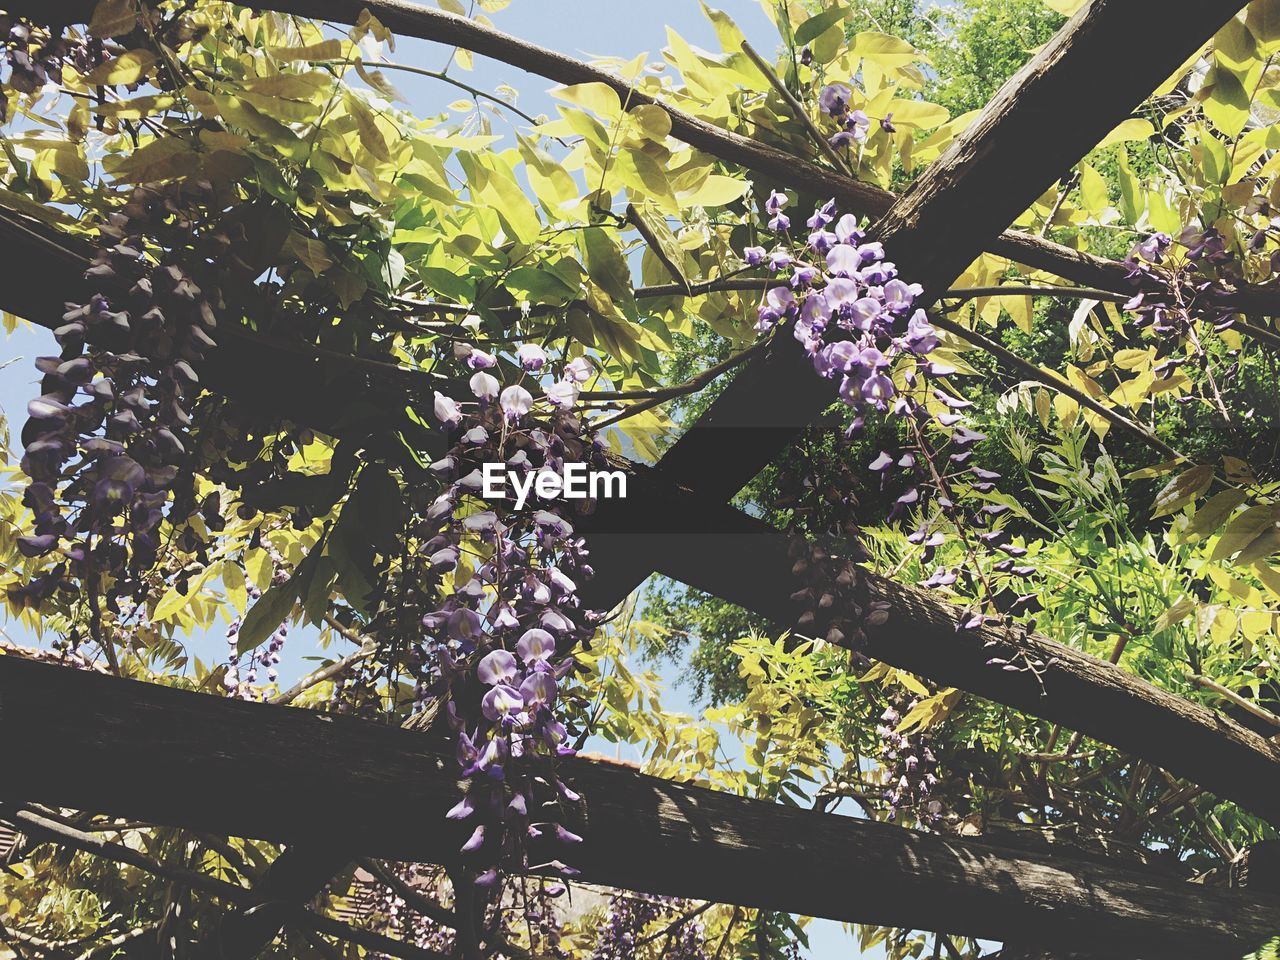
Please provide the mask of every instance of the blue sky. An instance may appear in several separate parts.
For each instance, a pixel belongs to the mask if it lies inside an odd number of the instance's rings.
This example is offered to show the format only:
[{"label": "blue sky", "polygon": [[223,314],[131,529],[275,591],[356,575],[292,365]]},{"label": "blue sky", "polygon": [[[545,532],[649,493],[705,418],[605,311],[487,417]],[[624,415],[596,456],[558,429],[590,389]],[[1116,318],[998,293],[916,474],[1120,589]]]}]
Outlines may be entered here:
[{"label": "blue sky", "polygon": [[[719,51],[715,35],[696,0],[648,0],[642,3],[612,0],[514,0],[508,8],[491,16],[497,28],[581,59],[607,55],[629,59],[646,52],[652,62],[660,59],[668,25],[693,45]],[[54,352],[55,346],[47,330],[21,329],[0,344],[0,361],[15,360],[0,369],[0,406],[9,418],[14,441],[25,417],[25,404],[34,394],[37,378],[31,362],[36,355]],[[527,113],[554,115],[555,100],[547,93],[552,84],[507,65],[478,58],[471,72],[452,67],[451,72],[475,87],[492,90],[504,84],[519,91],[518,105]],[[407,109],[420,116],[440,113],[462,93],[446,84],[398,71],[388,76],[408,101]],[[728,13],[756,48],[767,54],[778,46],[777,33],[757,0],[721,0],[713,5]],[[810,928],[810,956],[817,960],[835,960],[859,955],[856,947],[837,923],[817,920]],[[449,61],[449,49],[436,44],[400,38],[392,60],[438,71]],[[308,658],[317,655],[314,631],[293,631],[281,667],[281,684],[286,684],[309,669]],[[662,669],[669,689],[669,707],[697,714],[685,691],[673,682],[683,672],[678,664]],[[212,636],[192,638],[188,649],[207,660],[225,657],[225,641],[218,631]],[[25,639],[12,623],[5,628],[17,640]],[[503,133],[502,123],[496,123],[494,133]],[[883,956],[878,949],[868,956]]]}]

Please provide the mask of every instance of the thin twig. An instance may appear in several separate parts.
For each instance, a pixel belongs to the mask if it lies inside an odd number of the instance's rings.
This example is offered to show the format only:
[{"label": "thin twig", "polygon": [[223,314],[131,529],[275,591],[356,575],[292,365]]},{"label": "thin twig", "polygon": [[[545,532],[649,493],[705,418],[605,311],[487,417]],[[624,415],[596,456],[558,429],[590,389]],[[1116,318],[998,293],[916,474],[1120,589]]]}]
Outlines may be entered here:
[{"label": "thin twig", "polygon": [[849,166],[813,122],[803,104],[789,91],[771,66],[752,47],[745,39],[741,44],[741,49],[756,66],[810,135],[825,157],[843,174],[852,175]]},{"label": "thin twig", "polygon": [[1246,698],[1222,685],[1208,678],[1198,674],[1188,674],[1187,679],[1195,685],[1211,691],[1220,697],[1229,701],[1242,709],[1280,729],[1280,716],[1262,707],[1255,702]]}]

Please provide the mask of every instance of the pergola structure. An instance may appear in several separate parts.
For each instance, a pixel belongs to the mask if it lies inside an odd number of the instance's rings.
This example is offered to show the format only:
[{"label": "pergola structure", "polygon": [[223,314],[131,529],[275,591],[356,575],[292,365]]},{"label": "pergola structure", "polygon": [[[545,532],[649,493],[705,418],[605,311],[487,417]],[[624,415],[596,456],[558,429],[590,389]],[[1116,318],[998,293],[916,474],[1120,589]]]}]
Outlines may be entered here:
[{"label": "pergola structure", "polygon": [[[290,921],[324,932],[336,923],[305,911],[305,904],[354,858],[368,856],[448,864],[461,840],[442,814],[457,800],[448,747],[430,734],[277,706],[238,702],[3,656],[0,660],[0,728],[7,732],[2,817],[24,831],[175,877],[182,872],[89,836],[22,803],[86,809],[225,835],[258,837],[289,844],[254,889],[183,875],[229,905],[209,955],[243,959],[257,954]],[[1280,887],[1232,890],[1192,885],[1155,867],[1098,854],[929,835],[894,826],[785,807],[649,777],[624,768],[580,759],[567,765],[583,794],[575,862],[585,880],[622,888],[843,920],[972,935],[1010,943],[1005,956],[1236,957],[1280,930]],[[1129,293],[1122,265],[1005,228],[1245,5],[1239,0],[1092,0],[1002,90],[952,146],[900,198],[666,107],[676,139],[810,196],[835,197],[843,209],[879,217],[871,230],[895,263],[936,301],[983,250],[1119,297]],[[598,572],[585,602],[612,607],[655,570],[789,626],[797,615],[786,536],[729,505],[729,500],[835,398],[832,384],[816,377],[790,337],[756,354],[655,468],[632,464],[628,499],[603,502],[585,526]],[[1251,728],[1129,675],[1114,665],[1013,626],[956,632],[956,611],[920,589],[870,577],[867,589],[889,612],[860,648],[869,656],[1114,745],[1280,825],[1280,745]],[[372,450],[393,451],[406,396],[429,397],[436,381],[418,373],[390,379],[328,357],[309,356],[245,331],[227,330],[204,370],[205,387]],[[561,83],[606,82],[635,104],[654,101],[603,71],[450,14],[401,0],[262,0],[256,7],[352,24],[365,7],[395,33],[457,45]],[[12,277],[45,276],[47,282],[0,284],[0,307],[47,326],[82,283],[85,253],[35,224],[2,215],[0,225]],[[1280,290],[1241,288],[1234,305],[1253,315],[1280,314]],[[414,945],[348,929],[347,935],[371,949],[413,959],[436,956]],[[1022,654],[1045,663],[1035,674],[1001,671],[986,662]],[[41,4],[10,0],[6,8],[47,20]],[[358,397],[379,415],[353,420],[346,409]],[[1159,43],[1132,44],[1158,20]],[[1017,361],[984,340],[1000,362]],[[650,287],[651,297],[685,291]],[[305,389],[322,377],[328,390]]]}]

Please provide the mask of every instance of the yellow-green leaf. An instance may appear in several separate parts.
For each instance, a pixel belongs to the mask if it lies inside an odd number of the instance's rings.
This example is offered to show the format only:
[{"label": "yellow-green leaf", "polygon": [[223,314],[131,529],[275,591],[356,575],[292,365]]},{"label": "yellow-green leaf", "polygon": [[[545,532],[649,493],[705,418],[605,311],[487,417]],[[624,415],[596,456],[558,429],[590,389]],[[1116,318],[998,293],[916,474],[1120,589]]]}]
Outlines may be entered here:
[{"label": "yellow-green leaf", "polygon": [[91,85],[127,85],[139,82],[156,62],[156,55],[147,50],[130,50],[118,57],[101,64],[88,75],[86,82]]},{"label": "yellow-green leaf", "polygon": [[1213,480],[1214,470],[1211,465],[1202,464],[1185,471],[1171,480],[1155,497],[1153,517],[1160,517],[1171,513],[1192,502],[1204,492]]}]

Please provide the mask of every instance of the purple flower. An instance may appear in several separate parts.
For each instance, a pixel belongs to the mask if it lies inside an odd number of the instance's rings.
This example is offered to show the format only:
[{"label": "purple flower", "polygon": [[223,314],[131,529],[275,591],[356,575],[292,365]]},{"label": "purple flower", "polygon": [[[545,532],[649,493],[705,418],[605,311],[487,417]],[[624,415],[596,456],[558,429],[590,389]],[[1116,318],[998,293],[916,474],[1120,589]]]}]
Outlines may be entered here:
[{"label": "purple flower", "polygon": [[844,129],[829,139],[833,146],[849,146],[855,143],[862,143],[867,139],[867,135],[870,125],[870,120],[862,110],[854,110],[845,118]]},{"label": "purple flower", "polygon": [[894,463],[894,459],[888,452],[882,451],[878,457],[869,465],[869,469],[876,472],[883,472],[888,470]]},{"label": "purple flower", "polygon": [[462,414],[456,402],[441,393],[435,392],[434,412],[437,419],[446,424],[455,426],[462,421]]},{"label": "purple flower", "polygon": [[473,348],[467,357],[467,364],[474,370],[487,369],[493,367],[497,362],[495,357],[488,353]]},{"label": "purple flower", "polygon": [[511,385],[501,392],[500,406],[507,419],[511,421],[517,421],[530,412],[533,401],[530,392],[520,385]]},{"label": "purple flower", "polygon": [[744,249],[743,253],[744,259],[747,265],[753,267],[758,267],[765,261],[767,254],[764,248],[760,246],[752,246]]},{"label": "purple flower", "polygon": [[478,849],[484,844],[486,829],[484,824],[476,827],[472,835],[461,848],[462,852],[467,853],[472,852]]},{"label": "purple flower", "polygon": [[789,201],[788,197],[784,194],[775,190],[770,195],[766,201],[765,206],[766,211],[771,215],[775,215],[779,213],[788,205]]},{"label": "purple flower", "polygon": [[586,383],[593,374],[593,368],[590,360],[585,357],[579,357],[567,363],[564,369],[564,378],[578,384]]},{"label": "purple flower", "polygon": [[503,720],[509,720],[524,708],[524,698],[517,689],[505,684],[500,684],[491,688],[484,696],[481,703],[481,709],[484,716],[491,721],[496,722]]},{"label": "purple flower", "polygon": [[883,288],[884,301],[885,307],[894,312],[902,312],[912,307],[915,296],[922,292],[922,288],[917,284],[909,285],[900,280],[895,279],[889,281]]},{"label": "purple flower", "polygon": [[808,236],[808,245],[812,251],[820,255],[824,255],[839,241],[835,233],[822,229],[817,229]]},{"label": "purple flower", "polygon": [[860,259],[855,248],[842,244],[832,248],[825,257],[829,270],[834,276],[847,278],[855,276],[860,265]]},{"label": "purple flower", "polygon": [[853,215],[846,213],[839,218],[835,225],[834,232],[839,242],[857,244],[863,239],[864,234],[858,227],[858,221]]},{"label": "purple flower", "polygon": [[892,381],[882,373],[875,373],[866,379],[862,387],[862,395],[865,400],[881,410],[886,408],[888,400],[894,396],[894,389]]},{"label": "purple flower", "polygon": [[576,402],[580,390],[577,384],[570,380],[562,380],[548,387],[545,393],[546,399],[559,409],[568,409],[573,407]]},{"label": "purple flower", "polygon": [[1139,256],[1150,263],[1160,263],[1172,243],[1172,239],[1166,234],[1162,232],[1156,232],[1138,243],[1133,249],[1130,256]]},{"label": "purple flower", "polygon": [[521,685],[520,691],[525,707],[529,710],[535,710],[542,707],[549,707],[554,703],[557,691],[557,685],[553,674],[546,672],[537,672],[527,677]]},{"label": "purple flower", "polygon": [[815,362],[815,366],[820,375],[831,377],[846,374],[859,358],[860,354],[859,348],[848,340],[832,343],[823,348]]},{"label": "purple flower", "polygon": [[474,395],[482,401],[487,402],[491,401],[497,397],[500,389],[499,381],[491,375],[483,371],[479,371],[470,378],[470,387]]},{"label": "purple flower", "polygon": [[816,209],[809,219],[806,221],[806,225],[812,230],[820,230],[830,223],[834,217],[835,209],[835,203],[834,198],[821,207]]},{"label": "purple flower", "polygon": [[808,287],[817,277],[818,273],[816,268],[808,264],[797,264],[794,269],[791,281],[792,288]]},{"label": "purple flower", "polygon": [[475,814],[476,809],[469,795],[462,798],[446,815],[446,819],[459,820],[463,820],[468,818]]},{"label": "purple flower", "polygon": [[910,319],[905,339],[910,351],[921,355],[929,353],[939,345],[940,341],[937,332],[929,323],[923,310],[917,310]]},{"label": "purple flower", "polygon": [[871,329],[874,323],[880,316],[882,312],[882,306],[879,300],[873,297],[862,297],[842,306],[840,314],[843,321],[842,325],[861,331],[867,331]]},{"label": "purple flower", "polygon": [[896,128],[891,120],[893,113],[889,112],[880,121],[880,125],[881,129],[888,133],[892,133],[896,132]]},{"label": "purple flower", "polygon": [[779,272],[789,268],[792,262],[792,258],[789,252],[781,249],[777,249],[770,254],[769,266],[772,271]]},{"label": "purple flower", "polygon": [[517,653],[524,662],[530,664],[544,663],[554,654],[556,645],[553,636],[546,631],[539,628],[531,628],[523,634],[517,643]]},{"label": "purple flower", "polygon": [[515,680],[519,672],[517,661],[511,653],[503,649],[495,649],[485,656],[477,666],[477,676],[483,682],[491,686],[510,683]]},{"label": "purple flower", "polygon": [[851,99],[852,91],[849,85],[842,83],[832,83],[823,87],[819,94],[819,109],[827,115],[838,116],[842,115],[846,112]]},{"label": "purple flower", "polygon": [[541,347],[535,344],[526,343],[519,346],[516,351],[518,359],[525,370],[531,372],[536,372],[542,369],[547,360],[545,352]]},{"label": "purple flower", "polygon": [[452,638],[459,640],[473,640],[480,635],[482,624],[479,615],[474,611],[468,608],[460,608],[451,613],[448,624],[449,634]]}]

